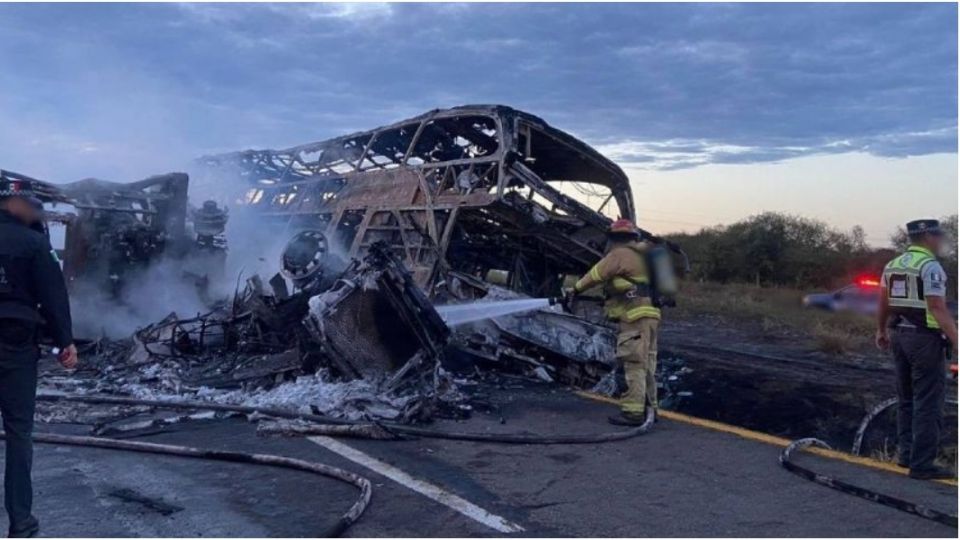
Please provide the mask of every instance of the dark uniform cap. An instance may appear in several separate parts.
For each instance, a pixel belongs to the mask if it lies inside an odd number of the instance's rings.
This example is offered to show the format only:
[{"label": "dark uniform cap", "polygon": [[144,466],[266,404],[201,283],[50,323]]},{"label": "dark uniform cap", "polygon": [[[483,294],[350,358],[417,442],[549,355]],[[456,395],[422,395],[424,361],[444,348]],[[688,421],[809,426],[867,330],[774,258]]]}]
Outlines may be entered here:
[{"label": "dark uniform cap", "polygon": [[25,177],[5,171],[0,170],[0,198],[11,197],[21,197],[26,199],[38,208],[42,209],[43,205],[42,201],[38,198],[33,181]]},{"label": "dark uniform cap", "polygon": [[939,221],[935,219],[921,219],[908,222],[906,226],[907,230],[907,234],[911,236],[916,235],[924,234],[939,235],[943,234]]}]

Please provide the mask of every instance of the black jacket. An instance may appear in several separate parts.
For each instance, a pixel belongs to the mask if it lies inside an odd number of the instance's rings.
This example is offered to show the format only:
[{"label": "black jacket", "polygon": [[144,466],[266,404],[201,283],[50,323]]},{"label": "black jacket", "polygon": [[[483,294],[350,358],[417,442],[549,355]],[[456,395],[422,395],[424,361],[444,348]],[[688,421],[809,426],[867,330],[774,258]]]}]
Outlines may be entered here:
[{"label": "black jacket", "polygon": [[51,336],[56,346],[65,347],[73,342],[70,310],[65,281],[56,254],[46,236],[28,227],[8,212],[0,209],[0,319],[7,318],[46,324],[46,333]]}]

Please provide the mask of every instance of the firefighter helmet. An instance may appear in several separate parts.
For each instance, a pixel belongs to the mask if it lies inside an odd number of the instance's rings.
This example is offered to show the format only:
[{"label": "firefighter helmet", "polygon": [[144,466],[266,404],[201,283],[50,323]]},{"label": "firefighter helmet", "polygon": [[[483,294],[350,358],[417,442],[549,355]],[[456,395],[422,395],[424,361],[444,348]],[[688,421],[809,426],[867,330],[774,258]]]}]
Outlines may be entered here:
[{"label": "firefighter helmet", "polygon": [[609,234],[619,234],[637,235],[638,233],[636,226],[631,220],[622,218],[612,223],[608,231]]}]

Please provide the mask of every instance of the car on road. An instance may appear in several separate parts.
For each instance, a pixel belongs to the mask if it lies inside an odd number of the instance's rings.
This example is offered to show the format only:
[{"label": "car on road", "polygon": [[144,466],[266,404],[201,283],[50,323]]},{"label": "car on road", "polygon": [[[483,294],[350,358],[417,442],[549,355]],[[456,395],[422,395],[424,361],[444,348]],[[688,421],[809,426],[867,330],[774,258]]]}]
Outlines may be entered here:
[{"label": "car on road", "polygon": [[[850,284],[832,292],[806,294],[802,300],[803,307],[835,312],[848,311],[870,316],[876,315],[880,296],[882,290],[879,278],[871,277],[860,277]],[[958,305],[956,301],[947,300],[947,307],[954,319],[957,320],[958,314]]]},{"label": "car on road", "polygon": [[869,277],[862,277],[852,283],[832,292],[815,293],[804,295],[802,302],[804,307],[835,312],[848,311],[868,315],[876,314],[881,291],[879,278]]}]

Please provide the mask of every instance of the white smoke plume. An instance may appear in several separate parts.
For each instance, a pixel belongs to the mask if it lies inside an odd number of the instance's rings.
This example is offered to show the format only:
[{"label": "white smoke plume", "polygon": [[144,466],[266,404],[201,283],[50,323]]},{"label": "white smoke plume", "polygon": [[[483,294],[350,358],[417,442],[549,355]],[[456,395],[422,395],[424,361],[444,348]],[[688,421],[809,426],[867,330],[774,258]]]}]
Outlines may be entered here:
[{"label": "white smoke plume", "polygon": [[[111,294],[108,283],[72,283],[71,298],[75,334],[82,338],[95,339],[100,337],[121,338],[172,313],[183,319],[207,312],[216,300],[229,299],[238,289],[242,289],[247,278],[258,274],[268,281],[279,269],[281,251],[292,234],[284,225],[262,219],[241,203],[250,186],[247,182],[229,174],[206,171],[191,171],[189,205],[199,208],[205,200],[213,200],[229,209],[229,218],[225,233],[228,249],[222,271],[203,254],[192,254],[183,259],[163,258],[151,262],[150,266],[123,276],[119,296]],[[204,274],[208,278],[206,288],[198,288],[195,281]],[[187,232],[194,238],[190,227]]]}]

